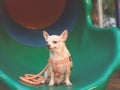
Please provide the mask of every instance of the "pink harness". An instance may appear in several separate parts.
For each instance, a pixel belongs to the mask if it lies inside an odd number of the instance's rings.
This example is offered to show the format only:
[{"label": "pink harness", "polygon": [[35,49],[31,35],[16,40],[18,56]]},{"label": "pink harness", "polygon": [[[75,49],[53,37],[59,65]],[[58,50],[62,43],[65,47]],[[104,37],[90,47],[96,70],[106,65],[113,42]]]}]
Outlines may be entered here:
[{"label": "pink harness", "polygon": [[48,61],[48,62],[52,64],[54,68],[54,71],[57,75],[59,77],[65,74],[61,74],[58,70],[58,65],[63,64],[65,64],[71,61],[71,57],[69,57],[63,60],[58,60],[60,61],[52,60],[50,57]]}]

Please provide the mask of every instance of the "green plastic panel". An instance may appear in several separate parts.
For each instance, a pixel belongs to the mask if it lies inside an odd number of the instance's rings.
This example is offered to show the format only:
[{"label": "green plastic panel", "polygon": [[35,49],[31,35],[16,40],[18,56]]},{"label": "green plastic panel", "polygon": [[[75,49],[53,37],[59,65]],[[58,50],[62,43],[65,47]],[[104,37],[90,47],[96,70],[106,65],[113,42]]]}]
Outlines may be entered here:
[{"label": "green plastic panel", "polygon": [[[119,69],[120,65],[120,31],[116,27],[112,28],[103,29],[95,27],[92,25],[90,16],[91,4],[91,0],[77,0],[78,2],[78,11],[79,9],[78,17],[79,17],[74,28],[70,34],[66,43],[67,46],[71,53],[73,60],[73,70],[71,76],[71,81],[73,84],[73,86],[69,87],[62,85],[50,87],[48,85],[44,85],[32,86],[25,84],[20,81],[19,80],[19,76],[20,76],[26,73],[33,73],[37,74],[41,70],[44,68],[47,63],[48,56],[49,52],[46,47],[32,47],[20,44],[14,40],[6,33],[5,28],[1,19],[0,24],[0,84],[1,82],[3,87],[0,87],[0,90],[6,89],[7,90],[105,90],[107,84],[109,79],[114,72],[115,71]],[[3,5],[2,0],[0,2],[1,7]]]}]

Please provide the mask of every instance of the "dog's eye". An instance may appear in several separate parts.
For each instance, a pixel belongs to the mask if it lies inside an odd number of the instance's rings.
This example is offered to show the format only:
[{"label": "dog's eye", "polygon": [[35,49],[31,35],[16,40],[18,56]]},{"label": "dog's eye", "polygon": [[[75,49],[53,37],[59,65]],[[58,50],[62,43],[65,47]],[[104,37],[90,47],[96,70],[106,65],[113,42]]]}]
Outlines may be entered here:
[{"label": "dog's eye", "polygon": [[56,42],[58,41],[53,41],[54,44],[58,43]]}]

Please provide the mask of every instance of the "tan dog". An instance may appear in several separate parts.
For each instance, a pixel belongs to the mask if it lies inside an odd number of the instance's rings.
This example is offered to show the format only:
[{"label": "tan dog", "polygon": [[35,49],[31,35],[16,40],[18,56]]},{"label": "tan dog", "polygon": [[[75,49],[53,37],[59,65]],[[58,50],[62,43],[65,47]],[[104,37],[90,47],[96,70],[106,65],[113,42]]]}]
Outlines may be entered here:
[{"label": "tan dog", "polygon": [[[67,38],[68,34],[68,32],[66,29],[60,36],[56,35],[50,35],[45,31],[43,31],[43,35],[46,41],[48,49],[50,50],[50,53],[48,63],[40,73],[36,74],[26,74],[22,76],[19,77],[20,80],[24,82],[29,84],[36,85],[45,84],[45,82],[48,82],[49,84],[49,86],[53,86],[55,84],[59,84],[64,83],[68,86],[70,86],[73,84],[70,81],[70,75],[72,67],[72,61],[71,56],[67,48],[66,47],[65,42]],[[44,76],[41,75],[45,72]]]},{"label": "tan dog", "polygon": [[48,49],[50,50],[49,58],[48,62],[49,61],[47,70],[45,72],[45,81],[49,83],[49,86],[54,86],[54,84],[59,84],[64,83],[68,86],[70,86],[73,84],[70,81],[70,75],[72,67],[72,63],[71,56],[65,44],[65,42],[68,36],[68,32],[66,29],[62,34],[58,36],[59,35],[50,35],[45,31],[43,31],[43,35],[46,41]]}]

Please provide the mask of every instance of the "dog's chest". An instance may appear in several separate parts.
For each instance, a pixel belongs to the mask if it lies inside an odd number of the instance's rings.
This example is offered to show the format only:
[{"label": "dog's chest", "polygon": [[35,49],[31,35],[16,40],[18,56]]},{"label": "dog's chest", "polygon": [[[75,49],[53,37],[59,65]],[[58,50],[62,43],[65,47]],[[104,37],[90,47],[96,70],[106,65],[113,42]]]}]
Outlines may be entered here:
[{"label": "dog's chest", "polygon": [[53,68],[55,76],[56,77],[61,77],[62,75],[62,78],[65,74],[67,69],[67,65],[65,64],[62,64],[58,65],[55,67],[54,65]]},{"label": "dog's chest", "polygon": [[67,67],[67,63],[63,63],[65,64],[60,64],[55,67],[54,66],[54,71],[57,71],[61,73],[61,74],[65,74]]},{"label": "dog's chest", "polygon": [[56,75],[60,76],[65,74],[67,69],[67,65],[68,66],[70,61],[69,58],[67,58],[63,60],[57,60],[49,59],[49,62],[53,68],[53,70],[55,74]]}]

